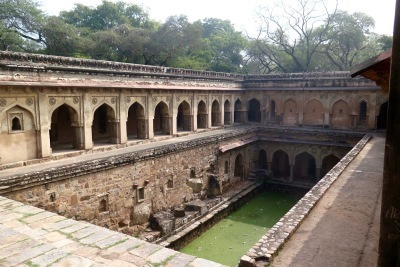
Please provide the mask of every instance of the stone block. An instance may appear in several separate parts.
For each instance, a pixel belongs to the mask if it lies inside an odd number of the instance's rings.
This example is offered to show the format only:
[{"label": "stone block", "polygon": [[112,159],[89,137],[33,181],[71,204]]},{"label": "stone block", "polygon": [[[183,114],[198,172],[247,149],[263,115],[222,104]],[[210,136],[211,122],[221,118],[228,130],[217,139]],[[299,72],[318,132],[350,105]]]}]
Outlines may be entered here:
[{"label": "stone block", "polygon": [[199,211],[201,215],[206,214],[208,210],[207,205],[206,203],[198,199],[187,203],[185,203],[185,210],[188,211]]},{"label": "stone block", "polygon": [[174,230],[175,226],[175,218],[173,214],[170,212],[162,211],[153,215],[150,219],[150,226],[152,229],[160,231],[162,236],[170,234]]}]

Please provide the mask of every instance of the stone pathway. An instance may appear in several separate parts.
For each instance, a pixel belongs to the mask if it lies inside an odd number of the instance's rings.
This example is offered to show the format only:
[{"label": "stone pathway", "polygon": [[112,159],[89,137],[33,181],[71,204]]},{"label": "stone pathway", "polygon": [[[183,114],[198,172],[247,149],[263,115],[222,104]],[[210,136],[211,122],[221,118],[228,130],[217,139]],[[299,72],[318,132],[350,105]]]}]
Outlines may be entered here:
[{"label": "stone pathway", "polygon": [[335,266],[377,266],[381,199],[385,138],[375,134],[370,141],[339,177],[284,246],[272,263],[273,267],[288,266],[320,266],[324,267]]},{"label": "stone pathway", "polygon": [[124,267],[147,266],[181,266],[194,267],[203,266],[218,267],[223,265],[185,254],[137,239],[133,237],[116,232],[84,222],[74,220],[2,197],[0,197],[0,266],[24,266],[28,267],[55,266],[77,266],[81,267],[90,266]]}]

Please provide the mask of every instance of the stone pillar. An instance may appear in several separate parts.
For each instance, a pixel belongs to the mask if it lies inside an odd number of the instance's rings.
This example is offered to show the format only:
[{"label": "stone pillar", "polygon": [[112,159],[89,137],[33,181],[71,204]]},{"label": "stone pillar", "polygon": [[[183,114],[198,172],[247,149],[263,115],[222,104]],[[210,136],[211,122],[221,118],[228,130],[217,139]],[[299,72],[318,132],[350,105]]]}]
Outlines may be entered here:
[{"label": "stone pillar", "polygon": [[[225,117],[225,108],[224,103],[220,103],[220,121],[219,126],[224,126],[225,122],[224,115]],[[222,100],[221,102],[223,102]]]},{"label": "stone pillar", "polygon": [[108,123],[110,127],[109,126],[110,132],[110,143],[115,144],[119,144],[120,142],[120,121],[116,120],[117,121],[109,121]]},{"label": "stone pillar", "polygon": [[321,167],[316,167],[316,182],[317,182],[322,178],[321,175]]},{"label": "stone pillar", "polygon": [[325,112],[324,115],[324,128],[330,128],[330,119],[329,112]]},{"label": "stone pillar", "polygon": [[231,97],[230,106],[231,104],[230,108],[231,112],[230,113],[230,125],[234,125],[234,108],[235,102],[234,104],[234,99],[235,98]]},{"label": "stone pillar", "polygon": [[195,96],[193,94],[193,102],[192,100],[193,105],[192,109],[193,113],[192,112],[193,116],[192,115],[193,119],[192,118],[193,123],[192,128],[195,133],[197,130],[197,119],[198,109],[198,105],[195,100]]},{"label": "stone pillar", "polygon": [[83,117],[84,137],[84,149],[93,149],[92,131],[92,127],[93,119],[91,107],[91,98],[89,94],[90,93],[84,93],[83,96]]},{"label": "stone pillar", "polygon": [[39,110],[39,124],[37,132],[37,139],[38,155],[36,155],[40,158],[43,158],[51,156],[52,152],[50,144],[50,137],[49,133],[51,121],[51,118],[49,118],[48,99],[47,95],[44,93],[39,93],[38,96],[39,106],[38,104]]},{"label": "stone pillar", "polygon": [[154,114],[155,110],[153,109],[155,108],[152,102],[152,96],[150,93],[147,98],[147,113],[146,111],[147,117],[147,132],[149,140],[154,138],[154,130],[153,126]]},{"label": "stone pillar", "polygon": [[294,164],[290,164],[290,172],[289,181],[293,181],[293,174]]},{"label": "stone pillar", "polygon": [[127,130],[126,126],[128,118],[127,113],[126,99],[125,94],[121,93],[120,92],[119,99],[119,109],[118,107],[119,113],[119,119],[120,123],[118,127],[119,127],[119,140],[121,144],[125,144],[126,143],[128,139],[127,134]]},{"label": "stone pillar", "polygon": [[169,111],[171,118],[170,131],[170,135],[172,134],[174,137],[177,133],[177,121],[178,107],[175,107],[177,101],[175,99],[176,95],[174,94],[172,94],[172,100],[170,103],[170,113]]},{"label": "stone pillar", "polygon": [[79,125],[72,125],[75,133],[74,135],[73,146],[74,149],[84,149],[84,127],[80,127]]},{"label": "stone pillar", "polygon": [[398,134],[400,127],[400,35],[400,0],[396,1],[396,13],[394,27],[392,56],[391,60],[390,85],[389,93],[388,116],[386,134],[386,143],[383,180],[380,230],[379,255],[378,266],[399,266],[400,260],[400,167],[400,139]]},{"label": "stone pillar", "polygon": [[207,114],[208,112],[207,121],[207,127],[208,129],[211,128],[212,124],[212,109],[211,96],[209,95],[206,97],[208,98],[207,105]]}]

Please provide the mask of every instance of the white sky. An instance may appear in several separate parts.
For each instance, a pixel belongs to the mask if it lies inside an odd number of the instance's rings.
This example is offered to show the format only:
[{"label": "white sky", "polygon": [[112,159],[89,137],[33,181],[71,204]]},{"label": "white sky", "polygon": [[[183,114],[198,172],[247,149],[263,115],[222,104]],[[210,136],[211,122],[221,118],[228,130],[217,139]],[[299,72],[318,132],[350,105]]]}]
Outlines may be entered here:
[{"label": "white sky", "polygon": [[[237,30],[241,30],[245,29],[251,33],[256,32],[257,25],[256,20],[256,13],[260,6],[266,6],[272,0],[125,0],[123,1],[147,7],[151,18],[163,22],[168,16],[184,14],[192,21],[211,17],[230,20],[235,26]],[[393,25],[396,0],[339,0],[339,9],[348,11],[349,13],[358,12],[362,12],[367,14],[374,18],[375,22],[375,27],[374,32],[382,34],[392,35],[393,31]],[[42,6],[43,10],[50,15],[58,15],[61,10],[71,10],[76,2],[89,6],[94,7],[101,4],[102,0],[37,0]],[[290,3],[291,0],[285,0]],[[110,0],[114,2],[117,0]]]}]

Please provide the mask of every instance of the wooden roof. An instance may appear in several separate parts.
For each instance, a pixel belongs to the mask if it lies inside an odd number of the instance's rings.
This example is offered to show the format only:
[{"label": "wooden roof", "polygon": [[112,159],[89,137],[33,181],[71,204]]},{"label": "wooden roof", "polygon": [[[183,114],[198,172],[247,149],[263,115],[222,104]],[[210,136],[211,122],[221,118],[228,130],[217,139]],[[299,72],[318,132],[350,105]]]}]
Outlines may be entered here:
[{"label": "wooden roof", "polygon": [[392,48],[386,51],[357,65],[350,70],[351,77],[355,77],[360,75],[371,80],[375,81],[378,86],[381,86],[382,90],[386,93],[388,93],[389,89],[390,69],[392,52]]}]

